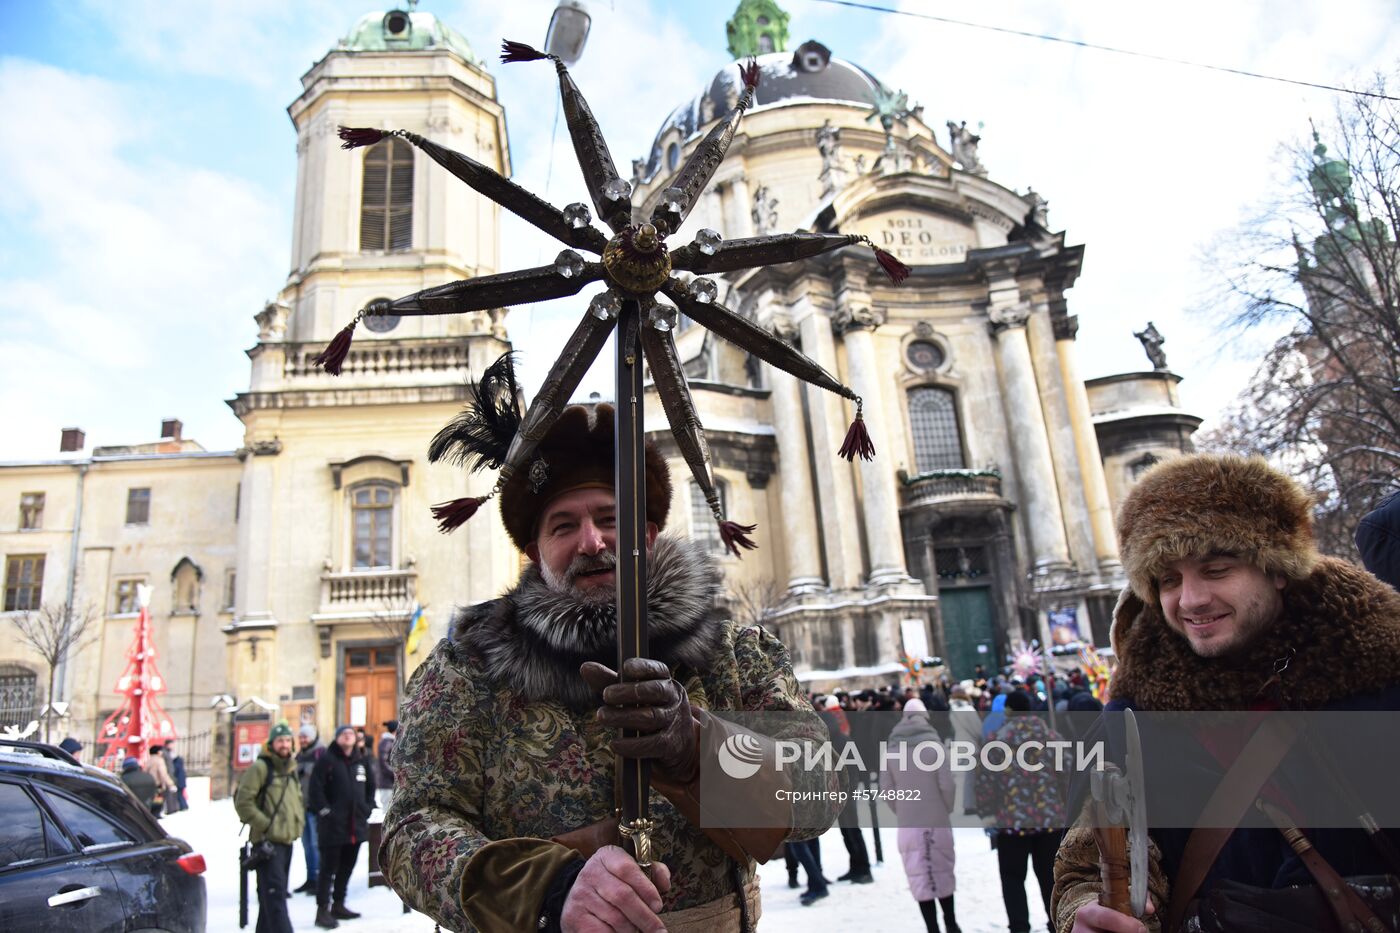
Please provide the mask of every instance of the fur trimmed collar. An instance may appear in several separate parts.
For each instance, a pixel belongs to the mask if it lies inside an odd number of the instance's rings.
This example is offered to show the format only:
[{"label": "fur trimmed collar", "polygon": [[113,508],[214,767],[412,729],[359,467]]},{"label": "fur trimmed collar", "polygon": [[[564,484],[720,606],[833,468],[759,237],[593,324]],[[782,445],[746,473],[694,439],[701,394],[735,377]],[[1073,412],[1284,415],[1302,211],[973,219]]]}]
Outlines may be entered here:
[{"label": "fur trimmed collar", "polygon": [[[616,663],[616,611],[614,605],[592,606],[548,587],[537,564],[527,566],[515,588],[500,598],[456,611],[449,634],[455,647],[480,655],[489,679],[515,690],[528,701],[557,700],[577,710],[597,705],[598,699],[579,676],[579,666],[590,659],[614,667]],[[660,536],[656,541],[648,562],[647,599],[651,656],[673,667],[684,666],[703,671],[710,667],[723,636],[722,620],[714,607],[722,578],[714,559],[695,544],[675,536]]]},{"label": "fur trimmed collar", "polygon": [[1306,579],[1286,585],[1283,617],[1240,657],[1206,658],[1195,655],[1186,640],[1169,629],[1158,605],[1146,605],[1128,590],[1118,602],[1112,638],[1119,661],[1112,680],[1111,695],[1143,709],[1165,711],[1242,710],[1268,695],[1277,662],[1293,654],[1277,680],[1287,707],[1312,710],[1352,697],[1379,692],[1400,682],[1400,594],[1349,562],[1323,557]]}]

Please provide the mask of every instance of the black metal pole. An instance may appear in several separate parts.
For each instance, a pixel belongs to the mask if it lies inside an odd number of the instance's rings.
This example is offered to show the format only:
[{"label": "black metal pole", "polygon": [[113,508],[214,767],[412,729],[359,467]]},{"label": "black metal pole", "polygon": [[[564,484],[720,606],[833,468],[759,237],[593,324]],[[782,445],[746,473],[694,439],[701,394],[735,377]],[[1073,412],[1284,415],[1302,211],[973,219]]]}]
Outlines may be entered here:
[{"label": "black metal pole", "polygon": [[[649,656],[646,593],[647,576],[643,398],[643,361],[639,333],[641,313],[638,301],[628,299],[623,301],[616,334],[615,460],[618,652],[618,671],[627,659]],[[642,759],[618,758],[618,769],[622,792],[622,810],[620,824],[638,862],[646,866],[650,861],[648,802],[650,763]]]}]

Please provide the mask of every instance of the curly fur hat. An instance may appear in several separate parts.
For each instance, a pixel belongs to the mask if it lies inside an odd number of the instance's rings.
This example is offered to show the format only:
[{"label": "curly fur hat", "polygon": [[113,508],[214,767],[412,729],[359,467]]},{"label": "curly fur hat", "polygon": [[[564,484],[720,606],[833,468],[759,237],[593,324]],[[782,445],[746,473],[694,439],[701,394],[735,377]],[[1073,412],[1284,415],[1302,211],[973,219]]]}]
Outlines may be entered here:
[{"label": "curly fur hat", "polygon": [[[536,459],[529,469],[516,472],[502,487],[499,497],[500,512],[505,528],[518,548],[522,551],[535,540],[538,523],[546,506],[560,495],[581,488],[614,488],[614,406],[602,403],[595,406],[575,405],[565,409],[538,446]],[[644,448],[646,491],[646,519],[661,528],[665,527],[672,496],[672,485],[669,468],[654,444],[648,440]]]},{"label": "curly fur hat", "polygon": [[1308,576],[1319,558],[1312,533],[1313,500],[1300,486],[1261,459],[1231,455],[1193,455],[1165,461],[1147,473],[1123,502],[1117,526],[1121,555],[1134,594],[1149,604],[1157,602],[1156,580],[1172,561],[1219,552],[1241,557],[1268,573],[1300,581]]}]

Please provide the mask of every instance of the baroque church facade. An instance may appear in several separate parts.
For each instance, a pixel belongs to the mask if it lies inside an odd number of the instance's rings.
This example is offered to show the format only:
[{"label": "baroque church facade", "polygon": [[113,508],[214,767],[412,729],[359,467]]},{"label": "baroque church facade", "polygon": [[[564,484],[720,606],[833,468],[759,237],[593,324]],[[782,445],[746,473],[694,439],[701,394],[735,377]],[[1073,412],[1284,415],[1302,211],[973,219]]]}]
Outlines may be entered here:
[{"label": "baroque church facade", "polygon": [[[769,0],[743,0],[729,26],[732,56],[757,55],[764,77],[719,176],[677,240],[706,227],[730,238],[788,228],[865,234],[915,268],[898,290],[856,249],[721,280],[719,301],[797,345],[862,395],[877,459],[850,465],[833,456],[853,412],[844,401],[804,386],[682,320],[678,340],[730,517],[758,524],[759,551],[724,557],[705,506],[663,429],[649,432],[673,460],[673,529],[711,542],[726,576],[732,605],[758,611],[792,649],[798,676],[814,688],[895,680],[909,657],[941,656],[955,678],[996,664],[1018,639],[1106,641],[1107,615],[1123,579],[1112,532],[1113,508],[1144,466],[1187,449],[1198,420],[1178,407],[1175,375],[1162,367],[1086,381],[1079,377],[1068,297],[1084,253],[1051,228],[1042,198],[1000,186],[981,164],[975,135],[950,121],[948,147],[908,99],[814,41],[789,49],[786,14]],[[407,675],[446,630],[452,606],[493,598],[513,583],[522,565],[493,510],[444,537],[429,516],[431,503],[488,492],[492,478],[426,462],[426,441],[462,407],[470,378],[511,347],[505,310],[449,318],[368,319],[339,377],[324,375],[311,360],[361,306],[444,282],[498,271],[499,210],[395,138],[350,157],[338,149],[338,124],[409,128],[509,175],[509,144],[493,78],[464,37],[426,11],[372,12],[302,77],[302,91],[287,109],[297,134],[297,183],[289,279],[257,315],[249,387],[229,402],[246,431],[238,451],[205,451],[169,419],[157,443],[86,448],[80,432],[67,430],[56,458],[0,464],[0,542],[6,569],[3,620],[50,604],[91,608],[89,636],[59,668],[55,696],[68,703],[58,730],[90,741],[112,708],[136,618],[135,585],[150,585],[157,660],[166,683],[162,702],[182,736],[224,729],[225,713],[377,728],[395,714]],[[650,153],[632,166],[644,213],[738,90],[731,65],[664,121]],[[32,651],[10,636],[0,643],[0,726],[22,719],[45,702],[47,668]],[[428,635],[410,652],[405,635],[421,607]]]}]

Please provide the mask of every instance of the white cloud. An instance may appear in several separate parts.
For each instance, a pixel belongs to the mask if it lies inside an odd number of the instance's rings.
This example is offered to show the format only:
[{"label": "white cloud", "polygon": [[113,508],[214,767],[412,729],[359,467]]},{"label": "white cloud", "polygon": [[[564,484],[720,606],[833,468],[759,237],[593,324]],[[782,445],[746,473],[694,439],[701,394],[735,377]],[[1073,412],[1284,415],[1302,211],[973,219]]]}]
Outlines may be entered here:
[{"label": "white cloud", "polygon": [[246,384],[246,362],[239,351],[252,341],[250,317],[276,286],[285,263],[281,212],[264,191],[244,180],[169,161],[150,152],[141,99],[119,84],[19,59],[0,60],[0,169],[9,182],[0,198],[3,215],[22,223],[27,239],[0,279],[0,316],[15,323],[0,334],[0,350],[8,364],[0,374],[0,405],[8,412],[23,412],[28,425],[0,436],[0,458],[48,453],[55,424],[83,424],[94,443],[120,443],[153,436],[157,417],[179,415],[207,445],[234,446],[241,432],[219,397]]}]

